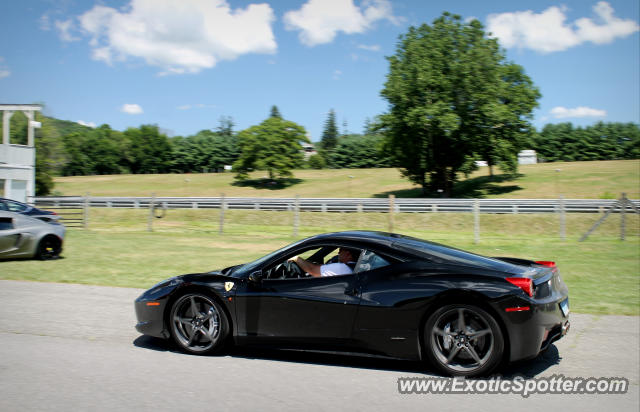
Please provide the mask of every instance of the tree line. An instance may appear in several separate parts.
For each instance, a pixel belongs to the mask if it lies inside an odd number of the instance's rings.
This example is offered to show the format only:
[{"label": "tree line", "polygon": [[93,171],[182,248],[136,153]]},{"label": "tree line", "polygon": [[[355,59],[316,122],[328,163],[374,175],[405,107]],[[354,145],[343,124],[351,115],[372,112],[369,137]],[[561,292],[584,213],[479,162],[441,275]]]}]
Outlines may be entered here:
[{"label": "tree line", "polygon": [[532,140],[532,146],[537,152],[538,158],[548,162],[561,161],[580,161],[626,159],[640,159],[640,127],[633,123],[609,123],[599,122],[594,125],[583,127],[576,127],[571,123],[547,124]]},{"label": "tree line", "polygon": [[[290,177],[293,169],[404,167],[394,157],[389,146],[390,140],[380,132],[380,120],[368,121],[362,134],[341,134],[336,126],[335,112],[330,110],[326,119],[321,140],[314,145],[318,152],[305,160],[300,142],[309,142],[303,127],[282,118],[274,105],[271,115],[261,124],[236,133],[232,117],[220,117],[218,127],[201,131],[191,136],[167,137],[156,125],[143,125],[120,132],[106,124],[93,128],[36,114],[36,119],[42,123],[42,129],[36,129],[36,189],[39,196],[49,194],[53,187],[53,176],[121,174],[222,172],[225,166],[232,165],[239,179],[246,179],[251,170],[266,170],[272,179]],[[640,158],[640,127],[633,123],[611,123],[600,122],[581,128],[570,123],[546,124],[541,131],[534,131],[522,146],[536,150],[540,162],[633,159]],[[26,117],[16,114],[12,118],[11,143],[26,144]],[[289,131],[289,138],[283,138],[279,131]],[[468,172],[474,170],[476,165],[467,163]],[[474,162],[482,157],[470,157]]]}]

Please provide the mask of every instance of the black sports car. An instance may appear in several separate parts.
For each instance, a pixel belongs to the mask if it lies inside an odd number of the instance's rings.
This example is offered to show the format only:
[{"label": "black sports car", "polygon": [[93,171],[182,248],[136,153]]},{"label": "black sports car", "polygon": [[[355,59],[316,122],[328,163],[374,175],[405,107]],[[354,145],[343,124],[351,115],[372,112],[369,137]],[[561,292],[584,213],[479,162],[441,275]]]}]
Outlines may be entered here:
[{"label": "black sports car", "polygon": [[[267,345],[281,348],[363,353],[403,359],[426,360],[445,374],[471,376],[488,374],[502,362],[533,358],[567,333],[569,326],[568,291],[554,263],[510,258],[489,258],[427,241],[391,233],[354,231],[319,235],[297,242],[250,263],[207,273],[188,274],[163,281],[142,294],[135,302],[138,332],[148,335],[173,339],[182,350],[194,354],[217,353],[228,343],[243,345]],[[288,259],[296,255],[320,265],[328,263],[338,248],[350,248],[358,256],[351,274],[326,277],[312,277]]]}]

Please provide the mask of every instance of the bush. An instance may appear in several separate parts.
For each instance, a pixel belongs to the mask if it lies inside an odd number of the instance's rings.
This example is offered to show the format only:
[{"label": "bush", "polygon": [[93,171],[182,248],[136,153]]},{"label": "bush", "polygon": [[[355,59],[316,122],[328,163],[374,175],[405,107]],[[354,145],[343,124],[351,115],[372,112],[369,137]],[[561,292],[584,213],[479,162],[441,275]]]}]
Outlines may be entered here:
[{"label": "bush", "polygon": [[326,162],[323,156],[319,154],[313,154],[315,155],[311,155],[308,159],[308,164],[309,168],[314,169],[324,169],[326,166]]}]

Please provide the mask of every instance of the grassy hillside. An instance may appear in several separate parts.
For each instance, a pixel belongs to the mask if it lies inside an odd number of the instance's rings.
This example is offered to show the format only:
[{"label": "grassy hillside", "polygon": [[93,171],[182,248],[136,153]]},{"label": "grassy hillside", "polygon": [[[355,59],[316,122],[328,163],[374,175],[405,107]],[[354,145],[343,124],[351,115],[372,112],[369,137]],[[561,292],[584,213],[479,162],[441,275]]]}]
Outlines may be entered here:
[{"label": "grassy hillside", "polygon": [[[252,180],[246,184],[234,184],[233,173],[216,174],[123,175],[60,177],[55,179],[55,192],[61,195],[83,195],[88,192],[95,196],[148,196],[155,192],[157,196],[218,196],[222,193],[234,197],[291,197],[298,195],[305,197],[385,197],[391,194],[401,197],[420,197],[420,189],[401,176],[398,169],[341,169],[337,170],[299,170],[294,172],[295,177],[281,186],[273,186],[264,181],[265,172],[254,172],[251,176]],[[563,162],[521,166],[518,176],[512,178],[500,175],[490,178],[486,167],[482,167],[467,179],[461,178],[454,191],[454,197],[555,198],[560,194],[568,198],[617,198],[621,192],[626,192],[630,198],[640,198],[640,160],[625,160],[623,161]]]}]

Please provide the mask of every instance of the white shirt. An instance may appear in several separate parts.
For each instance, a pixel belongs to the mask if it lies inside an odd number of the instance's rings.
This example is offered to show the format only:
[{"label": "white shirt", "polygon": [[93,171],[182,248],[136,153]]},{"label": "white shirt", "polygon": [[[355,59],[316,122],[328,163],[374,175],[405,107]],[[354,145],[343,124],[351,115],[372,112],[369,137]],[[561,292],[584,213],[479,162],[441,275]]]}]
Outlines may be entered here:
[{"label": "white shirt", "polygon": [[353,272],[351,268],[347,264],[341,263],[331,263],[329,264],[321,265],[320,272],[322,277],[329,276],[334,276],[352,274]]}]

